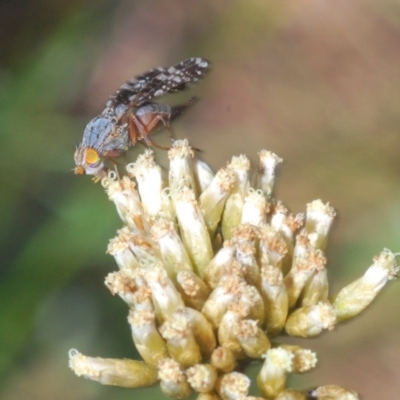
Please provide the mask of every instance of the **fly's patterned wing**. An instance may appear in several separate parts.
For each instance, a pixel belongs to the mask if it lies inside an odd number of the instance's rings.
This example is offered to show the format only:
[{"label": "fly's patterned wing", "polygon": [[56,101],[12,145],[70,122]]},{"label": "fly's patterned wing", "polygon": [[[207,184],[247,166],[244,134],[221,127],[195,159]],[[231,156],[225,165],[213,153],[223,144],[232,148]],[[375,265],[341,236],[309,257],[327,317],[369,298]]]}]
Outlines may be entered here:
[{"label": "fly's patterned wing", "polygon": [[204,59],[196,57],[191,57],[171,67],[160,67],[149,71],[136,77],[132,78],[125,83],[121,87],[115,94],[111,96],[106,106],[115,110],[118,106],[122,105],[138,107],[148,102],[155,97],[161,96],[165,94],[185,89],[186,87],[202,78],[206,74],[210,67],[210,63]]}]

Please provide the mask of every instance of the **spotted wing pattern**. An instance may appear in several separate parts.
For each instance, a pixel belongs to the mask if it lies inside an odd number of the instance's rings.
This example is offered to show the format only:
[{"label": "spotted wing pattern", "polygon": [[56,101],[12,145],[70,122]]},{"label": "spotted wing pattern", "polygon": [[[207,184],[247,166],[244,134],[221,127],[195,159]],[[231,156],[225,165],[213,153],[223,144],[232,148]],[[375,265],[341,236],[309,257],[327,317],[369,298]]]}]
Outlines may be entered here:
[{"label": "spotted wing pattern", "polygon": [[138,107],[148,102],[155,97],[161,96],[165,94],[185,89],[189,85],[199,80],[206,74],[210,67],[210,63],[204,59],[196,57],[192,57],[180,62],[174,66],[168,67],[160,67],[149,71],[141,75],[132,78],[122,85],[120,89],[114,94],[110,98],[105,107],[111,108],[115,110],[118,106],[122,105]]}]

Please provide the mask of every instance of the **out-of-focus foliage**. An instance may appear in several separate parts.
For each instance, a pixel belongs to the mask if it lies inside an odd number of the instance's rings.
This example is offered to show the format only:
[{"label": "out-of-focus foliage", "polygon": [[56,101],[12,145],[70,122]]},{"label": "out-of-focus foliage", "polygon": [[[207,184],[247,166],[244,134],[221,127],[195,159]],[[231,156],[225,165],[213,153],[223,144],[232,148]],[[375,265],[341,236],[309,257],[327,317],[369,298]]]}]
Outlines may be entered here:
[{"label": "out-of-focus foliage", "polygon": [[[210,59],[215,67],[209,77],[193,91],[203,99],[173,127],[176,138],[188,137],[193,145],[204,150],[203,157],[217,168],[233,155],[244,153],[255,159],[255,153],[265,147],[283,158],[278,194],[294,212],[302,211],[303,204],[317,198],[331,202],[339,213],[333,240],[328,247],[330,278],[340,286],[359,276],[382,246],[399,250],[400,100],[400,5],[392,0],[363,2],[358,0],[320,1],[245,1],[209,0],[198,2],[153,0],[146,2],[76,0],[68,2],[4,2],[0,7],[0,139],[1,149],[0,244],[2,259],[0,274],[0,396],[5,399],[98,399],[155,398],[151,389],[137,392],[108,388],[76,378],[67,367],[67,350],[74,345],[84,352],[105,357],[136,357],[126,322],[126,308],[105,289],[102,277],[115,268],[112,258],[104,253],[108,240],[121,225],[100,186],[92,183],[89,178],[72,175],[74,146],[79,142],[86,123],[100,111],[108,95],[130,76],[195,55]],[[397,397],[399,343],[398,290],[394,284],[363,319],[314,342],[321,361],[319,370],[310,374],[310,383],[334,382],[361,392],[365,399]],[[133,160],[143,146],[128,153],[127,159]],[[165,137],[156,133],[155,140],[161,144]],[[120,337],[115,337],[116,325],[120,327]]]}]

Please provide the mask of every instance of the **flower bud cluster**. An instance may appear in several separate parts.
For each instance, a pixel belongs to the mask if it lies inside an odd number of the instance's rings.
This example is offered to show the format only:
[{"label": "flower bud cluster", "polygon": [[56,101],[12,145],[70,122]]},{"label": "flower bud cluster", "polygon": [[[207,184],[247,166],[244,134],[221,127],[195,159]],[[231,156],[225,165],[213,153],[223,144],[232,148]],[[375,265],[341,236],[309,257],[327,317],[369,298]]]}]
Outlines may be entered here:
[{"label": "flower bud cluster", "polygon": [[[110,200],[114,202],[118,213],[125,225],[110,242],[107,252],[114,257],[119,269],[106,277],[106,285],[113,294],[117,294],[128,306],[128,318],[134,345],[144,361],[94,358],[82,355],[76,350],[70,350],[70,366],[76,374],[104,384],[135,388],[159,383],[166,396],[177,399],[187,398],[192,392],[198,392],[198,399],[304,399],[308,398],[357,399],[357,394],[334,385],[320,387],[308,393],[286,388],[288,373],[302,373],[316,367],[316,354],[309,349],[277,343],[281,334],[307,338],[335,328],[336,324],[353,317],[365,309],[389,280],[395,278],[398,271],[394,254],[386,249],[374,258],[373,264],[363,276],[344,288],[333,298],[329,293],[325,249],[335,212],[331,206],[318,200],[308,203],[305,214],[290,215],[285,205],[272,197],[276,167],[283,160],[265,149],[259,153],[259,164],[253,177],[250,176],[250,160],[244,156],[235,157],[214,175],[205,163],[197,159],[187,141],[175,141],[169,153],[170,168],[167,174],[156,164],[151,150],[146,150],[135,163],[127,166],[128,175],[119,180],[114,172],[109,172],[102,182]],[[251,381],[242,368],[250,360],[260,360],[257,384],[263,397],[250,397],[249,390]]]}]

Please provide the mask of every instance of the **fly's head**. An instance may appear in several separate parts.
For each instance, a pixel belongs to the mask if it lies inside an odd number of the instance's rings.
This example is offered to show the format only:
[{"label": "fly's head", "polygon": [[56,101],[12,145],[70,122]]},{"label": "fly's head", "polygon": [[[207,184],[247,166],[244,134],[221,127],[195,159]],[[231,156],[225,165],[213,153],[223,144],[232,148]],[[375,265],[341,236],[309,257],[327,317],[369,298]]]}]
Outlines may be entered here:
[{"label": "fly's head", "polygon": [[76,150],[74,156],[76,166],[75,169],[75,174],[81,174],[94,175],[100,178],[104,175],[105,166],[104,161],[104,157],[111,151],[115,150],[116,143],[114,138],[115,122],[111,115],[99,115],[89,122],[85,129],[82,141]]},{"label": "fly's head", "polygon": [[103,159],[97,150],[93,147],[89,147],[79,146],[76,150],[74,156],[76,166],[74,170],[75,174],[83,174],[94,175],[100,178],[104,173],[104,168],[105,168]]}]

